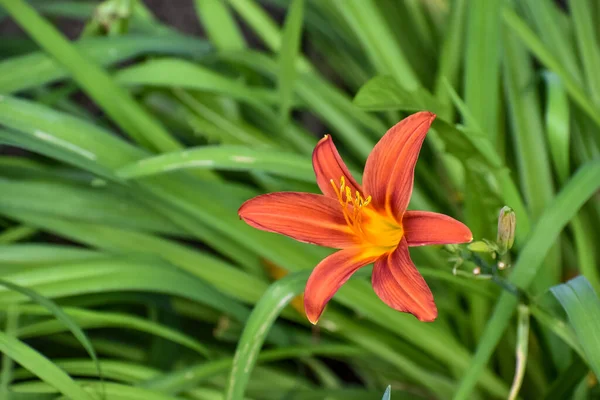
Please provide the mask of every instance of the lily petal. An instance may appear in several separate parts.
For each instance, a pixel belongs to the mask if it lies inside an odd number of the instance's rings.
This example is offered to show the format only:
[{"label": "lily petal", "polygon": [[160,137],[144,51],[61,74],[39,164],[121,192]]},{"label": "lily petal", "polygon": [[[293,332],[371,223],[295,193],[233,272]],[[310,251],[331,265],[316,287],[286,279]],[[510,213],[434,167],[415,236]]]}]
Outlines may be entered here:
[{"label": "lily petal", "polygon": [[472,241],[473,236],[469,228],[461,222],[454,219],[446,215],[432,212],[420,211],[406,211],[402,221],[405,237],[409,246],[435,245],[438,244],[452,244],[467,243]]},{"label": "lily petal", "polygon": [[353,193],[360,190],[360,185],[356,182],[338,152],[330,136],[327,135],[319,141],[313,152],[312,160],[318,186],[324,195],[335,198],[338,198],[332,186],[331,179],[339,187],[341,177],[344,177],[346,186],[350,187]]},{"label": "lily petal", "polygon": [[384,211],[393,216],[399,221],[408,205],[412,192],[414,177],[414,170],[423,141],[430,126],[435,118],[435,114],[428,112],[418,112],[404,119],[390,129],[386,133],[374,148],[366,162],[363,180],[364,194],[372,196],[372,204],[377,208]]},{"label": "lily petal", "polygon": [[377,295],[389,306],[399,311],[411,313],[421,321],[430,322],[437,318],[437,309],[431,292],[427,284],[410,259],[407,242],[404,238],[395,250],[390,254],[376,261],[373,269],[372,280],[373,287]]},{"label": "lily petal", "polygon": [[293,238],[299,241],[335,248],[344,248],[356,245],[355,235],[347,225],[339,202],[331,198],[317,194],[290,192],[280,192],[257,196],[247,201],[240,207],[238,214],[245,222],[254,227],[265,231],[279,233]]},{"label": "lily petal", "polygon": [[378,256],[371,253],[365,253],[363,248],[355,247],[339,251],[327,257],[317,265],[308,279],[304,294],[304,306],[307,317],[311,323],[316,324],[326,305],[331,298],[338,290],[351,276],[358,269],[376,260]]}]

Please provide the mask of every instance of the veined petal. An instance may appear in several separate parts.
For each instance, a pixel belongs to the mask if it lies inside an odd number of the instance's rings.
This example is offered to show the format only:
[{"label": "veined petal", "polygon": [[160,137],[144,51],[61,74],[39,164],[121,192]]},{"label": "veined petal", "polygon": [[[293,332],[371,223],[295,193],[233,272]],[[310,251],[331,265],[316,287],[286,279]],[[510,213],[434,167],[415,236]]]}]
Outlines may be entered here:
[{"label": "veined petal", "polygon": [[330,180],[333,180],[337,188],[339,186],[341,177],[344,177],[346,186],[350,187],[353,193],[360,190],[360,186],[355,180],[346,166],[338,152],[330,136],[327,135],[318,142],[313,152],[312,160],[318,186],[324,195],[338,199]]},{"label": "veined petal", "polygon": [[371,263],[377,259],[378,255],[371,253],[365,252],[363,248],[355,247],[339,251],[329,256],[323,260],[317,265],[308,279],[304,295],[304,305],[307,317],[311,323],[316,324],[327,303],[337,291],[351,276],[355,271],[364,266]]},{"label": "veined petal", "polygon": [[364,194],[372,196],[372,202],[375,207],[392,215],[399,221],[408,205],[412,192],[414,177],[414,170],[423,141],[430,126],[435,118],[435,114],[428,112],[419,112],[404,119],[390,129],[386,133],[374,148],[366,162],[363,180]]},{"label": "veined petal", "polygon": [[467,243],[471,241],[473,237],[469,228],[461,222],[443,214],[423,211],[406,211],[402,221],[405,237],[409,246],[416,246],[442,244],[452,244]]},{"label": "veined petal", "polygon": [[373,287],[377,295],[389,306],[399,311],[411,313],[421,321],[430,322],[437,318],[437,309],[431,292],[427,284],[410,259],[407,242],[404,238],[395,250],[388,255],[376,261],[373,269],[372,280]]},{"label": "veined petal", "polygon": [[265,231],[279,233],[293,238],[299,241],[335,248],[345,248],[357,244],[355,235],[348,226],[343,215],[341,206],[337,200],[317,194],[290,192],[280,192],[261,195],[247,201],[240,207],[238,214],[245,222],[254,227]]}]

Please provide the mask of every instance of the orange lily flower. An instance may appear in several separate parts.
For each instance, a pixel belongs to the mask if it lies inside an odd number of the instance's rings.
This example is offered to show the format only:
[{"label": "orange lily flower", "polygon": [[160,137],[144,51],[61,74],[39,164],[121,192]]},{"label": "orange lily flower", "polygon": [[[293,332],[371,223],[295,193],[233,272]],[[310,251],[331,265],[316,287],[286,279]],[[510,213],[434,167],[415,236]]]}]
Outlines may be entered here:
[{"label": "orange lily flower", "polygon": [[472,241],[472,233],[466,225],[446,215],[423,211],[407,211],[413,187],[415,165],[424,139],[435,115],[429,112],[419,112],[406,118],[391,128],[376,145],[366,161],[362,186],[353,178],[328,134],[318,142],[313,153],[313,162],[317,183],[323,195],[293,192],[284,192],[261,195],[247,201],[241,206],[238,213],[245,222],[256,228],[285,235],[300,241],[340,249],[320,262],[309,277],[304,294],[305,313],[311,323],[317,322],[327,303],[342,285],[360,268],[373,263],[372,286],[381,300],[394,309],[412,314],[422,321],[433,321],[437,316],[437,309],[429,287],[411,260],[408,246],[466,243]]}]

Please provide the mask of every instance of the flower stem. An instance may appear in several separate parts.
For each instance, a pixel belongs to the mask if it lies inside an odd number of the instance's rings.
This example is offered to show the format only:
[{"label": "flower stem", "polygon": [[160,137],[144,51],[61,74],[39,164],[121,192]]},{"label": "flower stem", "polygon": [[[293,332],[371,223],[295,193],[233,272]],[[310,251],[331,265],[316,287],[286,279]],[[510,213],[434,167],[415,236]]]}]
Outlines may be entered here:
[{"label": "flower stem", "polygon": [[529,326],[529,317],[530,315],[529,306],[521,304],[518,308],[518,323],[517,334],[516,357],[516,367],[515,374],[509,395],[508,400],[515,400],[517,397],[521,387],[526,367],[528,352]]}]

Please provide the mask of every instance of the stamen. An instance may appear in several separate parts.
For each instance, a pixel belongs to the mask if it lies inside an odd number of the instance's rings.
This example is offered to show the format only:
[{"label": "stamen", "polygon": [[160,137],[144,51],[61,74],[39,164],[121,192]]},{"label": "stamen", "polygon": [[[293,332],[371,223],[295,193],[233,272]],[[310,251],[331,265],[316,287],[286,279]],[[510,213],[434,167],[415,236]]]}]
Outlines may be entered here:
[{"label": "stamen", "polygon": [[[335,192],[342,209],[345,220],[349,227],[354,230],[358,234],[363,235],[361,224],[362,224],[362,209],[370,204],[371,200],[371,196],[369,196],[365,199],[358,190],[352,196],[352,189],[346,185],[345,178],[343,175],[340,179],[339,187],[332,178],[330,182]],[[348,206],[352,206],[352,211],[351,213]]]}]

